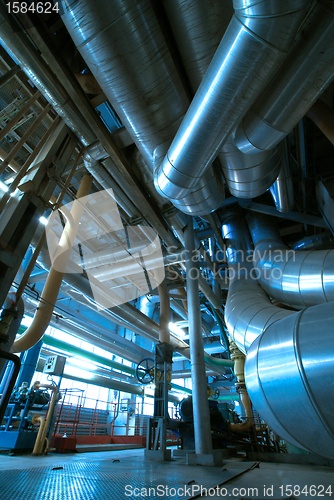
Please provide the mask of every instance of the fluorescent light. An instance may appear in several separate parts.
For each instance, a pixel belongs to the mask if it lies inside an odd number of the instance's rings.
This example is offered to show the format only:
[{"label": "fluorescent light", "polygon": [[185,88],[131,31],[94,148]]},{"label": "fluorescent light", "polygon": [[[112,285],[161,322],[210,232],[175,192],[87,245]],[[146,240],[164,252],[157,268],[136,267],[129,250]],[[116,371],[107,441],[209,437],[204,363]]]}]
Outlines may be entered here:
[{"label": "fluorescent light", "polygon": [[182,338],[183,337],[185,336],[185,332],[179,327],[173,323],[171,321],[169,324],[169,328],[171,332],[178,336]]},{"label": "fluorescent light", "polygon": [[41,216],[39,220],[41,224],[42,223],[43,225],[47,225],[48,221],[48,219],[47,219],[43,216]]},{"label": "fluorescent light", "polygon": [[0,182],[0,188],[3,192],[7,192],[9,188],[1,181]]}]

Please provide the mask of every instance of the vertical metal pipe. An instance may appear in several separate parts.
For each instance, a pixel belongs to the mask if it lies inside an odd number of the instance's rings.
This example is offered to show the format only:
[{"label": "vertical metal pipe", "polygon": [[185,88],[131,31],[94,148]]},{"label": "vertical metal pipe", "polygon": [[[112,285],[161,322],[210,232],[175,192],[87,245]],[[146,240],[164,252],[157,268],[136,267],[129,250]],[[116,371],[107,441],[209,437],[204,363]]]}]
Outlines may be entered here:
[{"label": "vertical metal pipe", "polygon": [[1,397],[0,402],[0,422],[2,422],[5,412],[9,402],[10,397],[20,370],[21,365],[21,361],[19,357],[11,353],[0,350],[0,358],[10,361],[14,364],[11,372],[10,379]]},{"label": "vertical metal pipe", "polygon": [[37,366],[37,364],[42,346],[43,340],[41,339],[37,344],[30,349],[24,353],[21,365],[21,369],[19,375],[17,379],[16,386],[18,389],[22,384],[23,382],[27,382],[29,388]]},{"label": "vertical metal pipe", "polygon": [[195,448],[196,454],[208,454],[212,453],[212,446],[210,422],[209,409],[207,398],[207,385],[205,369],[203,340],[202,335],[201,316],[199,294],[198,276],[199,272],[196,263],[196,252],[192,217],[188,217],[188,223],[185,229],[184,234],[186,254],[186,267],[187,293],[189,324],[191,369],[192,379],[193,416],[194,420]]}]

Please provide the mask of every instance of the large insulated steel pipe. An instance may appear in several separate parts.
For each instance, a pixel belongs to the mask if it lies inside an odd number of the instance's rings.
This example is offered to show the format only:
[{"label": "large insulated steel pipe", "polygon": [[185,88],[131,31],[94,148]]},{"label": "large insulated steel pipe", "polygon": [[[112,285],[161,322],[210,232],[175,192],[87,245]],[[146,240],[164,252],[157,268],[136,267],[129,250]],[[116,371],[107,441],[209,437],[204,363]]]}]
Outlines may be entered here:
[{"label": "large insulated steel pipe", "polygon": [[187,225],[184,232],[186,254],[186,266],[187,296],[190,345],[190,355],[192,379],[192,387],[193,409],[194,425],[195,447],[196,454],[208,454],[212,453],[212,445],[210,419],[207,392],[207,385],[204,356],[204,350],[202,333],[198,278],[199,271],[196,264],[196,250],[193,225],[193,219],[189,216]]},{"label": "large insulated steel pipe", "polygon": [[246,385],[254,407],[269,427],[275,431],[279,436],[298,447],[334,460],[334,394],[332,389],[334,376],[333,354],[334,350],[334,338],[332,334],[334,317],[333,308],[329,303],[306,309],[272,325],[254,342],[248,352],[245,367]]},{"label": "large insulated steel pipe", "polygon": [[199,180],[209,167],[228,138],[286,55],[289,48],[309,4],[308,0],[280,0],[270,2],[254,0],[234,0],[235,13],[230,23],[200,86],[162,163],[157,169],[155,175],[155,184],[160,194],[170,199],[181,199],[195,188]]},{"label": "large insulated steel pipe", "polygon": [[153,169],[154,157],[156,148],[162,147],[164,155],[185,113],[189,103],[153,9],[150,0],[102,0],[97,3],[90,0],[71,0],[63,3],[62,18],[75,44],[107,97],[111,103],[148,164]]},{"label": "large insulated steel pipe", "polygon": [[267,294],[280,302],[288,305],[297,309],[302,309],[306,307],[324,303],[334,301],[334,249],[295,251],[285,246],[282,242],[276,227],[270,218],[259,214],[253,214],[247,218],[255,247],[253,261],[255,271],[260,284]]},{"label": "large insulated steel pipe", "polygon": [[257,274],[253,268],[252,261],[253,255],[251,242],[245,221],[240,214],[232,214],[223,221],[222,232],[227,248],[226,252],[229,265],[229,275],[230,285],[225,310],[225,320],[229,334],[242,352],[246,353],[253,342],[270,325],[285,317],[296,313],[274,306],[257,281]]},{"label": "large insulated steel pipe", "polygon": [[289,54],[281,68],[244,118],[235,135],[235,143],[242,152],[250,154],[256,154],[262,150],[272,149],[276,145],[293,129],[324,90],[334,78],[334,0],[322,0],[317,2],[312,13],[305,24],[297,42]]}]

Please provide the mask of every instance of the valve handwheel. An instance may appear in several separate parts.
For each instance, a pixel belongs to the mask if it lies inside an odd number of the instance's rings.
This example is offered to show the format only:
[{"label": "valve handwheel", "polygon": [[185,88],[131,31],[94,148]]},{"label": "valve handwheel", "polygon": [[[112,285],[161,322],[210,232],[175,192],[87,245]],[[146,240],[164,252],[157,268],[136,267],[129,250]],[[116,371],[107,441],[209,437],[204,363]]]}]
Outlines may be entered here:
[{"label": "valve handwheel", "polygon": [[136,376],[140,383],[147,384],[154,382],[154,360],[150,358],[146,358],[142,360],[141,360],[139,364],[137,365],[136,370]]},{"label": "valve handwheel", "polygon": [[214,389],[214,393],[211,397],[211,399],[217,400],[219,397],[220,393],[218,389],[216,389],[218,388]]}]

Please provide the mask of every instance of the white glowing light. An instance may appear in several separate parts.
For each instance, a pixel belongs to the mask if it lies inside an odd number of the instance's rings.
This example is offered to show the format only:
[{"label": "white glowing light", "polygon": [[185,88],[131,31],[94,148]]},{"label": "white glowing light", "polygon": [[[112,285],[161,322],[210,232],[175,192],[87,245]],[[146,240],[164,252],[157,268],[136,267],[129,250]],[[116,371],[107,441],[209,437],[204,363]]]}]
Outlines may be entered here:
[{"label": "white glowing light", "polygon": [[170,322],[169,324],[169,328],[171,332],[180,337],[184,337],[185,335],[185,333],[181,328],[174,324],[175,323]]},{"label": "white glowing light", "polygon": [[0,182],[0,188],[3,192],[7,192],[9,188],[1,181]]},{"label": "white glowing light", "polygon": [[47,225],[48,221],[48,219],[47,219],[43,216],[41,216],[39,220],[41,224],[42,223],[43,225]]}]

